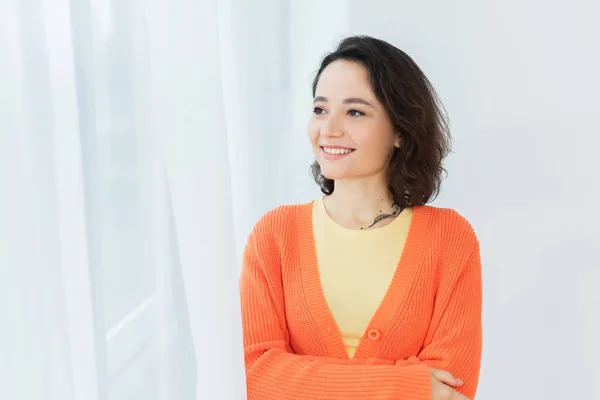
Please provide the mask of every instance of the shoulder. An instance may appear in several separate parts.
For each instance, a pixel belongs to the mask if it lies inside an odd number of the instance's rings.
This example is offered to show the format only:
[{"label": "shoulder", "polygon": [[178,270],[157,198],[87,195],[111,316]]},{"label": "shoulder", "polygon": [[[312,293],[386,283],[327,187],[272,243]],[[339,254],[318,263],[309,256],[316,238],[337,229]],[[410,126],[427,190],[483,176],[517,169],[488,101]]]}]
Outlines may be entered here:
[{"label": "shoulder", "polygon": [[281,233],[283,231],[297,225],[304,215],[312,212],[312,206],[313,202],[312,201],[308,203],[280,205],[268,211],[260,217],[254,226],[251,235],[263,234],[267,232],[273,234]]},{"label": "shoulder", "polygon": [[424,212],[429,213],[429,235],[432,240],[437,243],[439,249],[444,251],[462,255],[462,257],[469,257],[475,252],[479,252],[479,241],[475,230],[470,222],[460,213],[455,209],[430,206],[422,206]]},{"label": "shoulder", "polygon": [[264,275],[276,281],[280,281],[282,272],[281,263],[285,255],[293,251],[298,242],[297,236],[300,229],[310,229],[313,201],[305,204],[281,205],[268,211],[258,219],[250,233],[244,250],[243,271],[257,267],[261,269]]},{"label": "shoulder", "polygon": [[254,226],[248,238],[249,242],[274,245],[279,247],[284,246],[289,242],[295,232],[303,227],[308,228],[311,221],[312,209],[313,201],[299,204],[287,204],[278,206],[268,211],[260,217]]},{"label": "shoulder", "polygon": [[434,226],[442,233],[446,233],[448,235],[464,235],[476,240],[476,233],[471,223],[460,213],[455,209],[430,206],[425,206],[430,212]]}]

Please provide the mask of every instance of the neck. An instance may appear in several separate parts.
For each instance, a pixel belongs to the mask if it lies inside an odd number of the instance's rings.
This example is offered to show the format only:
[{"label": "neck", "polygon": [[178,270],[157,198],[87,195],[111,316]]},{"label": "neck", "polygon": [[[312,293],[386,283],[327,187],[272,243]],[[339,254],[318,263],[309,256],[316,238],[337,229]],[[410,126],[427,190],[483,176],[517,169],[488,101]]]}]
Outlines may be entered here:
[{"label": "neck", "polygon": [[[380,176],[366,178],[349,180],[336,180],[335,183],[334,193],[326,197],[324,201],[329,215],[334,221],[343,226],[350,228],[362,228],[370,226],[377,217],[383,214],[392,212],[393,197],[388,188],[385,178]],[[377,226],[382,226],[391,221],[383,221]]]}]

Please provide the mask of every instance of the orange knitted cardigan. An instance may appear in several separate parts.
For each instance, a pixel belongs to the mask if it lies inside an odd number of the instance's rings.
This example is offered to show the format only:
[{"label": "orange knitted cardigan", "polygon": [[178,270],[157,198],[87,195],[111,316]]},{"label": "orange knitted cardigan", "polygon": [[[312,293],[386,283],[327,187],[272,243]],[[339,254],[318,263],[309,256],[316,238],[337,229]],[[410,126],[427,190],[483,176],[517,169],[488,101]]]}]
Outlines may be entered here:
[{"label": "orange knitted cardigan", "polygon": [[473,400],[478,382],[481,353],[481,267],[478,241],[469,223],[454,210],[425,206],[415,207],[404,250],[388,290],[367,329],[354,357],[349,359],[339,330],[328,308],[320,283],[312,226],[312,203],[279,207],[269,212],[259,220],[248,238],[240,281],[248,400],[408,399],[427,400],[431,399],[431,380],[428,366],[448,370],[465,383],[457,390]]}]

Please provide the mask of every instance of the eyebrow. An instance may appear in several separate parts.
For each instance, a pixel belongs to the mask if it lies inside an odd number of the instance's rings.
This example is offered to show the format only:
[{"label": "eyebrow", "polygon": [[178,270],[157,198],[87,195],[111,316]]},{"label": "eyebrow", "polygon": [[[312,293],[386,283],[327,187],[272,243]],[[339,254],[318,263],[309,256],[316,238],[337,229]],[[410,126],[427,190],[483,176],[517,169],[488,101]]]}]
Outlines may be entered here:
[{"label": "eyebrow", "polygon": [[[372,108],[375,108],[372,104],[365,100],[361,98],[355,97],[350,98],[344,99],[343,103],[346,104],[362,104],[368,106]],[[314,98],[313,103],[318,102],[326,102],[328,101],[326,97],[322,96],[318,96]]]}]

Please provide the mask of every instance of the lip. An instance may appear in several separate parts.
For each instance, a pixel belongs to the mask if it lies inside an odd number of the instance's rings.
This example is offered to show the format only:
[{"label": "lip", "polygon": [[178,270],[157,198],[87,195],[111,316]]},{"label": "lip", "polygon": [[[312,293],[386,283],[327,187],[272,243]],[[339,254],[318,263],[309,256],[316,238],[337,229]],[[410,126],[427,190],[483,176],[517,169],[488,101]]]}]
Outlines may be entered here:
[{"label": "lip", "polygon": [[[348,156],[353,153],[355,149],[349,147],[337,145],[322,145],[320,146],[319,146],[322,157],[326,160],[333,161],[342,159]],[[324,151],[324,147],[326,147],[330,149],[345,149],[352,150],[352,151],[346,154],[331,154],[327,153]]]},{"label": "lip", "polygon": [[336,145],[331,145],[324,144],[320,145],[321,148],[325,147],[329,148],[342,149],[347,149],[356,150],[354,149],[346,146]]}]

